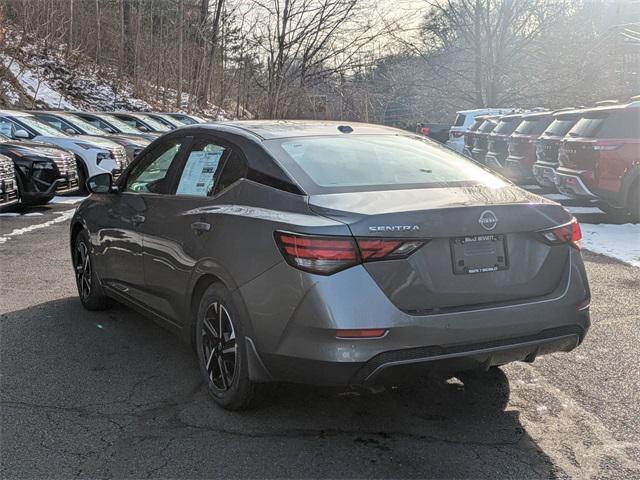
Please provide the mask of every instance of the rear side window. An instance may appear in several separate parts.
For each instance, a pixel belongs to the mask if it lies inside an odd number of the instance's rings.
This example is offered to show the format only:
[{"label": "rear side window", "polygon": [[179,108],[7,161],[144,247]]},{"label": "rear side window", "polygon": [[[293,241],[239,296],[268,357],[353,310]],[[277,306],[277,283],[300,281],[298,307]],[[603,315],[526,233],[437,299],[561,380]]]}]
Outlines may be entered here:
[{"label": "rear side window", "polygon": [[544,135],[553,136],[562,136],[566,135],[569,131],[575,124],[578,118],[574,117],[575,118],[556,118],[547,128],[544,132]]},{"label": "rear side window", "polygon": [[480,126],[484,121],[485,120],[476,119],[472,125],[467,129],[470,131],[477,131]]},{"label": "rear side window", "polygon": [[479,128],[478,130],[479,132],[488,133],[493,131],[496,125],[497,124],[493,121],[486,120]]},{"label": "rear side window", "polygon": [[493,133],[496,133],[508,135],[514,132],[519,123],[521,119],[519,118],[512,118],[510,119],[504,119],[500,120],[493,131]]},{"label": "rear side window", "polygon": [[464,126],[466,115],[462,114],[457,114],[454,124],[456,127]]},{"label": "rear side window", "polygon": [[553,117],[549,116],[548,117],[536,118],[524,119],[520,124],[514,132],[518,134],[535,135],[540,135],[549,125],[553,119]]},{"label": "rear side window", "polygon": [[584,117],[578,121],[574,127],[568,132],[569,136],[573,137],[594,138],[598,133],[604,122],[607,115],[605,114],[598,114],[597,116],[593,115]]},{"label": "rear side window", "polygon": [[635,109],[629,110],[622,110],[614,112],[607,117],[597,135],[600,138],[636,139],[640,138],[640,111]]},{"label": "rear side window", "polygon": [[480,184],[496,186],[504,185],[503,181],[461,156],[428,140],[415,137],[392,135],[364,135],[360,136],[335,136],[272,140],[264,142],[279,158],[283,167],[307,190],[319,190],[324,193],[406,188],[422,188]]}]

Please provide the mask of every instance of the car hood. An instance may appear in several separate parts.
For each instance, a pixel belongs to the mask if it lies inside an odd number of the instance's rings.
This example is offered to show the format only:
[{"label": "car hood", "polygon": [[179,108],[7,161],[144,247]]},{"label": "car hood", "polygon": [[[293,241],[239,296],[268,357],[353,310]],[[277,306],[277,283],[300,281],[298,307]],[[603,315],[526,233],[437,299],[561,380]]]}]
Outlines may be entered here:
[{"label": "car hood", "polygon": [[112,141],[95,136],[85,135],[77,135],[75,136],[56,137],[50,136],[38,136],[37,139],[39,141],[52,143],[56,145],[61,146],[80,143],[84,143],[89,145],[93,148],[100,149],[105,149],[110,150],[121,146]]},{"label": "car hood", "polygon": [[33,141],[17,141],[15,142],[10,141],[6,142],[0,142],[0,152],[6,149],[10,149],[15,152],[18,152],[22,155],[27,156],[50,157],[59,157],[65,154],[70,154],[66,150],[46,143]]}]

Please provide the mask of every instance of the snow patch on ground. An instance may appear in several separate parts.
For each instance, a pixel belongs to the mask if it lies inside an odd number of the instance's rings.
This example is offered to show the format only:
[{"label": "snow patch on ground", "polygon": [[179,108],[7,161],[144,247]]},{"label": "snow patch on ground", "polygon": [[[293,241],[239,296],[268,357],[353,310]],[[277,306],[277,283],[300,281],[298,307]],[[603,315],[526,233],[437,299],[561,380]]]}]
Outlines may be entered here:
[{"label": "snow patch on ground", "polygon": [[573,214],[600,214],[604,213],[600,209],[596,207],[574,206],[565,206],[564,208]]},{"label": "snow patch on ground", "polygon": [[0,55],[3,64],[13,75],[28,95],[36,101],[44,104],[49,107],[57,109],[75,109],[74,104],[69,101],[63,96],[51,87],[47,81],[34,71],[29,69],[22,65],[14,59],[5,55]]},{"label": "snow patch on ground", "polygon": [[640,267],[640,224],[624,224],[620,225],[606,224],[581,224],[583,236],[583,246],[590,251],[612,257],[634,266]]},{"label": "snow patch on ground", "polygon": [[32,225],[27,227],[16,229],[9,233],[4,235],[0,236],[0,244],[4,243],[11,238],[17,236],[34,231],[40,229],[48,227],[57,223],[63,222],[69,220],[73,215],[76,209],[72,209],[61,212],[56,212],[60,215],[53,219],[43,223],[39,224]]},{"label": "snow patch on ground", "polygon": [[79,196],[71,197],[56,196],[48,203],[55,204],[74,204],[79,202],[85,199],[86,197]]}]

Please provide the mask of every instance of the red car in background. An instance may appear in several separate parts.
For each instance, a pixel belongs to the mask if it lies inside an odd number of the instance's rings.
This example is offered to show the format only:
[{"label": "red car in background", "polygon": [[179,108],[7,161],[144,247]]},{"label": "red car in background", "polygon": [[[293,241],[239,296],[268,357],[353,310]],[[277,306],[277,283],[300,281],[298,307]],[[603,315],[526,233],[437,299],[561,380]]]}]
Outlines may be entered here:
[{"label": "red car in background", "polygon": [[535,142],[542,133],[549,125],[553,120],[553,112],[547,111],[528,114],[522,116],[522,121],[510,136],[507,142],[508,148],[508,155],[505,161],[505,175],[512,180],[519,182],[525,182],[533,179],[533,166],[536,160]]},{"label": "red car in background", "polygon": [[553,114],[553,120],[547,128],[540,136],[536,142],[536,161],[533,167],[533,174],[538,184],[545,187],[555,187],[555,173],[558,166],[558,154],[562,138],[566,135],[581,117],[585,110],[570,109],[558,111]]},{"label": "red car in background", "polygon": [[556,186],[563,194],[597,199],[602,209],[611,214],[635,221],[640,221],[640,101],[635,101],[628,104],[602,107],[586,110],[581,118],[562,141],[558,157],[559,167],[556,173]]},{"label": "red car in background", "polygon": [[485,162],[490,168],[504,174],[505,161],[508,155],[507,142],[509,137],[521,123],[523,115],[521,114],[503,115],[499,120],[496,126],[488,137],[486,158]]}]

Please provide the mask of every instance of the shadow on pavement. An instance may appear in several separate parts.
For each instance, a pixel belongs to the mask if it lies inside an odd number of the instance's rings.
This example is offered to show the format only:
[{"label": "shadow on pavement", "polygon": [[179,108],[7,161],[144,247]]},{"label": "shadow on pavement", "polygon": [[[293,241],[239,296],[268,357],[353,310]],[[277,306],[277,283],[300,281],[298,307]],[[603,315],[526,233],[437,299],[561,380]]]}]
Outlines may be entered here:
[{"label": "shadow on pavement", "polygon": [[517,411],[509,402],[509,380],[500,369],[482,382],[470,377],[459,380],[426,379],[411,388],[388,389],[380,393],[355,394],[346,390],[293,385],[272,385],[259,408],[237,414],[218,409],[201,385],[196,360],[189,347],[150,321],[122,306],[98,313],[84,311],[74,296],[2,315],[2,426],[3,434],[2,463],[5,474],[11,477],[113,476],[119,478],[277,477],[316,478],[414,478],[554,478],[557,470],[523,428]]}]

